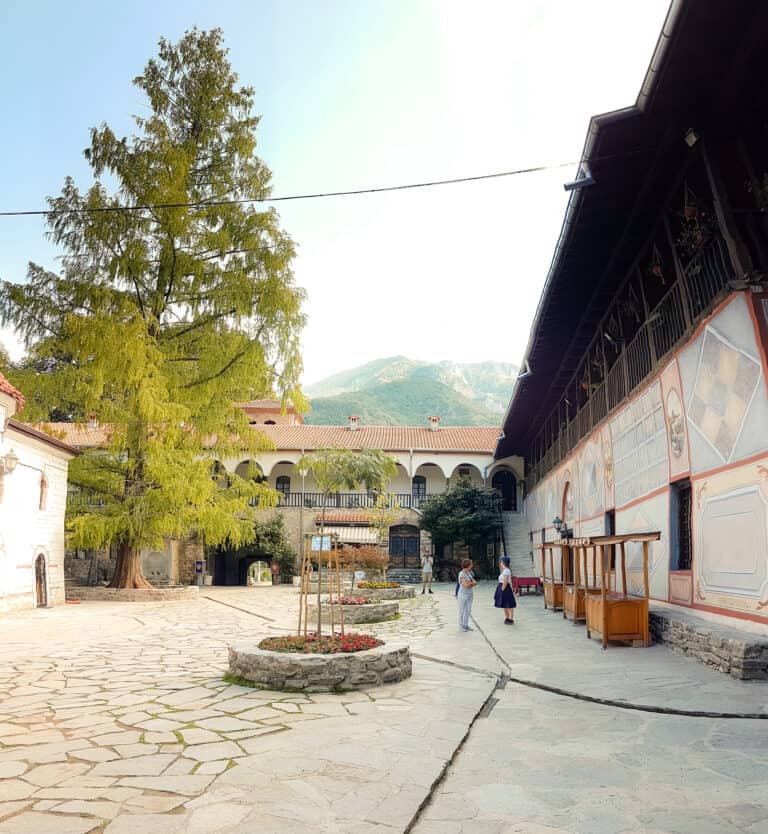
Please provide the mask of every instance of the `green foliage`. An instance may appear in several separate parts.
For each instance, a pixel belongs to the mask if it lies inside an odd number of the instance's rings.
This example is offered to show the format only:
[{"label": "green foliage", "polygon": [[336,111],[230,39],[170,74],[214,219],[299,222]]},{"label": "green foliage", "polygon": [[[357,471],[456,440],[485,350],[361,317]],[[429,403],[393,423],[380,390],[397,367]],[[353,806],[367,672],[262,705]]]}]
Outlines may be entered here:
[{"label": "green foliage", "polygon": [[296,573],[296,554],[289,542],[283,515],[279,513],[266,520],[254,522],[253,541],[237,549],[237,558],[255,557],[266,562],[276,562],[280,567],[280,575],[284,581],[289,581]]},{"label": "green foliage", "polygon": [[335,374],[308,387],[307,392],[311,398],[313,411],[306,416],[307,422],[317,424],[343,424],[350,413],[359,414],[366,425],[424,425],[429,414],[440,414],[443,425],[493,425],[498,423],[506,405],[518,371],[514,365],[500,362],[460,363],[447,361],[432,363],[412,360],[402,355],[378,360]]},{"label": "green foliage", "polygon": [[[304,402],[298,389],[302,291],[295,286],[290,266],[295,250],[275,211],[246,204],[215,205],[220,199],[259,199],[269,196],[270,171],[257,156],[253,90],[238,86],[219,32],[192,29],[176,43],[160,40],[159,53],[134,81],[149,103],[146,115],[135,118],[138,134],[120,138],[105,124],[93,129],[85,155],[96,179],[83,193],[68,177],[59,197],[50,199],[49,235],[65,251],[60,274],[30,263],[26,284],[3,282],[0,286],[0,320],[17,328],[31,357],[13,378],[31,398],[26,418],[93,415],[116,427],[106,451],[82,456],[71,465],[72,482],[104,496],[101,505],[72,507],[67,521],[71,545],[96,549],[114,541],[133,552],[144,546],[156,546],[163,537],[198,532],[210,545],[227,540],[236,546],[254,537],[247,499],[258,496],[263,506],[273,493],[261,484],[232,475],[225,482],[212,480],[209,456],[247,455],[265,446],[234,402],[268,396],[290,397],[300,406]],[[119,211],[126,207],[191,203],[196,206]],[[117,186],[111,194],[101,177]]]},{"label": "green foliage", "polygon": [[497,425],[501,416],[463,395],[444,383],[421,379],[411,379],[395,382],[385,383],[352,393],[339,394],[331,397],[311,399],[311,410],[305,417],[306,423],[320,425],[344,425],[349,414],[359,414],[364,425],[425,425],[430,414],[439,414],[443,426]]},{"label": "green foliage", "polygon": [[297,471],[307,471],[314,476],[319,492],[326,496],[343,491],[361,491],[381,493],[397,472],[397,463],[393,457],[379,450],[367,449],[356,451],[344,449],[328,449],[306,454],[296,464]]},{"label": "green foliage", "polygon": [[468,481],[461,481],[450,490],[431,497],[421,505],[421,527],[430,533],[433,541],[438,548],[460,541],[470,544],[494,540],[501,523],[498,501],[498,495],[495,490],[471,485]]}]

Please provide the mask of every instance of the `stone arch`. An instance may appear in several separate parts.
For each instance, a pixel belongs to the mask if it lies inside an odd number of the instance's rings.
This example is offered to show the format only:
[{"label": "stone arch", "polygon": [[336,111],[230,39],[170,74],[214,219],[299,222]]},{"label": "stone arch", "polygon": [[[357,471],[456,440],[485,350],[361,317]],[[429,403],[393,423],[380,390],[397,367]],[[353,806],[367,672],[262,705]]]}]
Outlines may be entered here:
[{"label": "stone arch", "polygon": [[[429,496],[437,493],[441,493],[445,490],[446,480],[450,475],[450,473],[445,473],[443,469],[438,463],[429,462],[425,462],[417,466],[414,472],[414,477],[424,478],[426,495]],[[417,493],[413,486],[412,480],[412,494],[416,495]]]},{"label": "stone arch", "polygon": [[[298,456],[294,459],[286,458],[281,458],[275,461],[269,466],[266,465],[262,467],[266,475],[269,477],[280,474],[289,474],[293,479],[293,476],[301,477],[295,469],[296,462],[298,461]],[[291,467],[291,471],[287,471],[283,468],[278,472],[275,471],[279,468],[277,467]]]},{"label": "stone arch", "polygon": [[260,483],[266,481],[265,475],[261,466],[258,462],[252,459],[247,459],[239,463],[235,468],[235,474],[246,480],[254,480]]},{"label": "stone arch", "polygon": [[459,463],[454,468],[450,477],[451,485],[455,485],[460,479],[469,478],[470,483],[474,486],[483,486],[484,480],[481,471],[476,465],[469,463]]},{"label": "stone arch", "polygon": [[501,467],[495,470],[491,478],[491,486],[499,495],[501,502],[501,507],[502,511],[511,512],[518,512],[518,483],[516,475],[512,470],[505,467]]}]

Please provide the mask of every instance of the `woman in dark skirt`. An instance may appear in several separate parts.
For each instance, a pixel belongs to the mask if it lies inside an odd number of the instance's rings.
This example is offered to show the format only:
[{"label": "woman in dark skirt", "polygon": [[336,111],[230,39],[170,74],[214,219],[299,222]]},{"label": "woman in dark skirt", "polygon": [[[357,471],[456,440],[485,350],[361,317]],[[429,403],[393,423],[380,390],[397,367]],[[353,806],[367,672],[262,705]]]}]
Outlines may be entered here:
[{"label": "woman in dark skirt", "polygon": [[503,608],[505,612],[505,624],[514,624],[514,609],[516,606],[516,600],[511,586],[512,574],[510,568],[510,558],[502,555],[499,565],[501,571],[497,588],[495,592],[494,601],[495,608]]}]

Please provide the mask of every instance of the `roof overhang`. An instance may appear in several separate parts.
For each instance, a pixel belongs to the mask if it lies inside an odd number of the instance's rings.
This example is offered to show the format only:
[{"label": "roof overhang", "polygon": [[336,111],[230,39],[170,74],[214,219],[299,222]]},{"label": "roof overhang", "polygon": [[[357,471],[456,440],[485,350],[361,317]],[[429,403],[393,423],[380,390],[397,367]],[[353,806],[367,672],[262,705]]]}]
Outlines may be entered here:
[{"label": "roof overhang", "polygon": [[683,136],[689,127],[715,126],[724,112],[737,112],[739,101],[730,93],[743,87],[754,71],[743,55],[746,39],[751,53],[768,46],[767,4],[756,4],[747,0],[672,0],[635,105],[591,118],[579,164],[588,162],[595,186],[571,192],[560,233],[533,321],[523,362],[502,422],[502,435],[496,445],[495,459],[525,454],[543,419],[551,413],[608,308],[630,264],[657,219],[670,183],[690,153]]}]

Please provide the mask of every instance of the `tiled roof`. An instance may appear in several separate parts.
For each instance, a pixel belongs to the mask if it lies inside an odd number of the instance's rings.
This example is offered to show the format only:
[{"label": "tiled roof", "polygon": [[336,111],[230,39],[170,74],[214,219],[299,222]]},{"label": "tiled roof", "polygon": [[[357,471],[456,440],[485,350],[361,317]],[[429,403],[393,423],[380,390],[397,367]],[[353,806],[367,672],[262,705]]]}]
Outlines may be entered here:
[{"label": "tiled roof", "polygon": [[23,408],[25,401],[24,395],[13,386],[1,372],[0,375],[0,391],[12,397],[16,402],[19,411]]},{"label": "tiled roof", "polygon": [[66,452],[74,456],[80,455],[80,451],[72,444],[66,442],[59,438],[32,425],[26,424],[11,418],[8,422],[7,426],[19,433],[35,439]]},{"label": "tiled roof", "polygon": [[259,426],[258,430],[274,443],[277,449],[305,451],[324,448],[379,449],[386,451],[429,451],[493,453],[500,431],[499,427],[441,427],[435,432],[426,427],[381,426],[361,426],[356,430],[351,430],[346,426],[305,425],[292,425]]},{"label": "tiled roof", "polygon": [[[325,520],[326,524],[370,524],[370,516],[365,513],[335,512],[326,511]],[[322,513],[316,513],[316,523],[320,524],[322,520]]]},{"label": "tiled roof", "polygon": [[[391,452],[430,452],[435,451],[492,454],[500,432],[498,427],[442,427],[436,431],[423,427],[377,426],[362,426],[353,432],[346,426],[305,425],[261,425],[253,427],[274,443],[276,450],[308,451],[327,448],[366,449],[379,449]],[[86,424],[54,423],[39,423],[37,428],[78,447],[91,447],[105,445],[109,440],[111,428],[107,425],[99,425],[92,427]]]},{"label": "tiled roof", "polygon": [[111,426],[102,424],[90,425],[85,423],[81,423],[42,422],[33,425],[36,429],[61,440],[73,446],[80,448],[88,448],[106,446],[111,437]]}]

